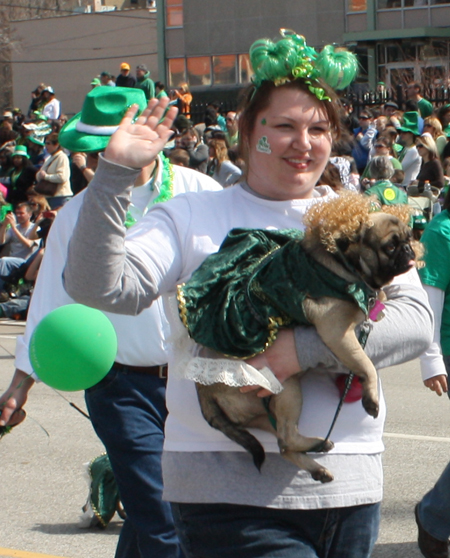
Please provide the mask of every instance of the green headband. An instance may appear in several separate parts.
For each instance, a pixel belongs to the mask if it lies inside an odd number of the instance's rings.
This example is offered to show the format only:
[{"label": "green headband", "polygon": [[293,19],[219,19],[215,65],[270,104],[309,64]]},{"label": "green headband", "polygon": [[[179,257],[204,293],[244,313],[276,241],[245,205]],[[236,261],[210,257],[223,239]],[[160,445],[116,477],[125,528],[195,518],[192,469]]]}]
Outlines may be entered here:
[{"label": "green headband", "polygon": [[265,81],[271,81],[277,86],[282,85],[289,81],[301,79],[307,84],[310,91],[320,100],[330,100],[325,91],[318,81],[320,79],[335,89],[344,89],[355,79],[358,69],[358,64],[355,54],[345,50],[337,50],[332,46],[327,44],[319,54],[314,48],[307,46],[304,37],[286,29],[280,29],[281,39],[275,43],[268,39],[260,39],[253,43],[250,49],[249,55],[254,74],[252,81],[256,89]]}]

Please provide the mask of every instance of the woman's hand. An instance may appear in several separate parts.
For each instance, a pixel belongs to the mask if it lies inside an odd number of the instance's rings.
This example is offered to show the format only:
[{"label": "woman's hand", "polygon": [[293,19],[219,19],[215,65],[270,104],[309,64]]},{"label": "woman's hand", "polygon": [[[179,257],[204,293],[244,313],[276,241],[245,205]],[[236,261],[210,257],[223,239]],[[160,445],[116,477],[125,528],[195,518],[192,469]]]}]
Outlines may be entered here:
[{"label": "woman's hand", "polygon": [[437,395],[440,396],[448,391],[447,376],[444,374],[438,375],[424,381],[424,385],[432,391],[436,392]]},{"label": "woman's hand", "polygon": [[146,108],[133,124],[133,120],[138,110],[138,105],[133,105],[126,113],[117,131],[112,135],[104,155],[108,161],[131,168],[140,169],[152,163],[158,154],[162,150],[172,133],[171,127],[177,114],[177,109],[170,106],[164,118],[164,114],[169,102],[169,98],[164,98],[159,101],[155,99],[151,100]]},{"label": "woman's hand", "polygon": [[43,170],[39,170],[36,175],[36,180],[42,180],[46,179],[47,174]]},{"label": "woman's hand", "polygon": [[[300,365],[298,361],[295,343],[294,329],[282,329],[278,334],[276,341],[264,352],[246,361],[250,365],[257,369],[268,367],[274,374],[281,383],[301,371]],[[266,397],[273,394],[269,391],[258,387],[260,386],[249,386],[239,389],[243,393],[257,389],[260,389],[258,393],[258,397]]]}]

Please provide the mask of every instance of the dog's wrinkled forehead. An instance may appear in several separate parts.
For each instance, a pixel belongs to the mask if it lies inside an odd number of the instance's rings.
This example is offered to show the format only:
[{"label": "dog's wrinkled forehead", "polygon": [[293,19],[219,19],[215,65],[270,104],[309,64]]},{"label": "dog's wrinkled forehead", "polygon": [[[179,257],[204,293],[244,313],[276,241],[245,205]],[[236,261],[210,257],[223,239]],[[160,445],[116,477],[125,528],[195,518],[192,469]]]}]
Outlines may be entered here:
[{"label": "dog's wrinkled forehead", "polygon": [[371,219],[373,226],[367,229],[367,232],[365,236],[365,241],[370,241],[371,238],[375,239],[379,242],[389,241],[391,238],[396,237],[402,241],[410,240],[411,234],[410,228],[398,218],[395,216],[383,213],[374,213],[371,217]]}]

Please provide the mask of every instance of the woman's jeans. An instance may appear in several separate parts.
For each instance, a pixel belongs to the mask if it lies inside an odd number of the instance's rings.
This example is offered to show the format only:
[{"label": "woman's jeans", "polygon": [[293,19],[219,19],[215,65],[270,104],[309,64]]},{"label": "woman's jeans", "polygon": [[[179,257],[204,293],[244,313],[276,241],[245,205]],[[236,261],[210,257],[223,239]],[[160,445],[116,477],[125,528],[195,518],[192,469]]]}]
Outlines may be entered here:
[{"label": "woman's jeans", "polygon": [[[420,522],[427,532],[438,540],[445,541],[450,537],[450,462],[446,467],[433,488],[424,496],[419,504],[418,511]],[[443,356],[447,373],[450,379],[450,356]],[[450,390],[448,394],[450,398]]]},{"label": "woman's jeans", "polygon": [[186,558],[369,558],[376,541],[378,534],[380,516],[380,503],[352,507],[314,510],[275,509],[236,505],[216,504],[171,504],[177,531]]}]

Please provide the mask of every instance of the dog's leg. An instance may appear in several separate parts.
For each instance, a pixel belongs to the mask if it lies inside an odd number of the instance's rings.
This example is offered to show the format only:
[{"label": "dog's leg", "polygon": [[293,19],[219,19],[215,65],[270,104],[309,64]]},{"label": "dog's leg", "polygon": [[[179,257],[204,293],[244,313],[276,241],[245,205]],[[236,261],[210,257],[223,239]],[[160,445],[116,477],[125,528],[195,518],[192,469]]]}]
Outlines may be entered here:
[{"label": "dog's leg", "polygon": [[355,334],[355,327],[362,322],[364,317],[362,313],[354,304],[334,299],[326,299],[326,304],[322,306],[322,302],[307,300],[307,304],[313,318],[312,321],[324,343],[328,346],[342,363],[360,378],[363,388],[362,404],[367,413],[375,418],[378,416],[379,409],[377,375],[376,369],[370,359],[364,352]]},{"label": "dog's leg", "polygon": [[325,468],[304,453],[312,450],[328,451],[335,447],[333,443],[317,437],[304,437],[298,430],[298,424],[302,406],[302,395],[299,374],[290,378],[283,384],[284,388],[282,392],[271,397],[269,408],[276,421],[276,433],[281,455],[301,469],[307,470],[316,481],[327,482],[333,480],[332,474]]}]

